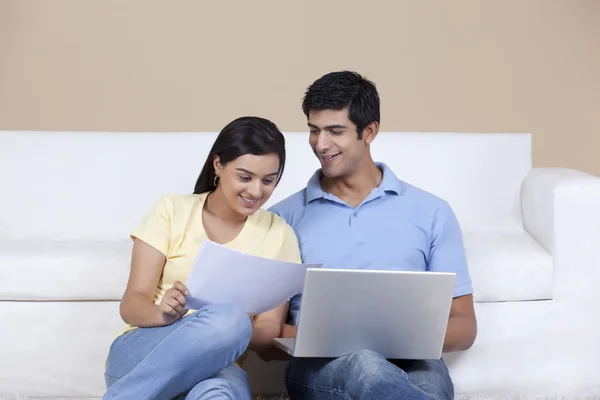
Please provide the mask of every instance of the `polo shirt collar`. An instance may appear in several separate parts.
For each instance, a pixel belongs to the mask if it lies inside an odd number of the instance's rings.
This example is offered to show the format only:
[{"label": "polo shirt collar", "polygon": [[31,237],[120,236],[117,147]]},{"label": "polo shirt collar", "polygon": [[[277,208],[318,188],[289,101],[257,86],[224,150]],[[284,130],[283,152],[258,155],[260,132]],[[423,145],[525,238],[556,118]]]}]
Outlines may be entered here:
[{"label": "polo shirt collar", "polygon": [[[390,168],[385,163],[375,162],[376,166],[382,171],[383,175],[382,180],[378,188],[381,193],[393,193],[397,195],[401,195],[403,190],[402,182],[398,179]],[[322,175],[322,170],[318,168],[307,183],[306,192],[306,202],[307,204],[313,201],[321,198],[325,198],[327,194],[322,190],[320,182]]]},{"label": "polo shirt collar", "polygon": [[383,177],[379,187],[381,191],[394,193],[397,195],[401,195],[403,191],[403,186],[402,181],[400,181],[389,167],[384,163],[377,162],[375,163],[378,167],[383,173]]}]

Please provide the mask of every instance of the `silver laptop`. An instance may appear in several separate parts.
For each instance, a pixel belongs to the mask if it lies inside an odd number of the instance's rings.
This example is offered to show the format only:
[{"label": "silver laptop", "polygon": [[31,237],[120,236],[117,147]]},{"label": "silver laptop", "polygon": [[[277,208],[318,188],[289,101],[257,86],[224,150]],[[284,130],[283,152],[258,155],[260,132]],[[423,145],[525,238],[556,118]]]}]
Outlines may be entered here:
[{"label": "silver laptop", "polygon": [[403,271],[326,269],[307,269],[296,338],[275,338],[275,345],[295,357],[314,357],[335,358],[359,350],[370,349],[389,359],[440,359],[453,295],[456,273]]}]

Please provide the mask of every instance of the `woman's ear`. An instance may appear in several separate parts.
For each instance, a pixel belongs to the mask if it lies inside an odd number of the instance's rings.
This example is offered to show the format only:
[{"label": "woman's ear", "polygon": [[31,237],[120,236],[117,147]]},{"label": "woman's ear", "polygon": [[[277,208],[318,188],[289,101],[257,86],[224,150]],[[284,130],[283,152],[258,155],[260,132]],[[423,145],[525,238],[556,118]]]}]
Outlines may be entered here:
[{"label": "woman's ear", "polygon": [[215,172],[216,175],[219,176],[221,175],[222,166],[220,160],[220,156],[216,155],[213,158],[213,165]]}]

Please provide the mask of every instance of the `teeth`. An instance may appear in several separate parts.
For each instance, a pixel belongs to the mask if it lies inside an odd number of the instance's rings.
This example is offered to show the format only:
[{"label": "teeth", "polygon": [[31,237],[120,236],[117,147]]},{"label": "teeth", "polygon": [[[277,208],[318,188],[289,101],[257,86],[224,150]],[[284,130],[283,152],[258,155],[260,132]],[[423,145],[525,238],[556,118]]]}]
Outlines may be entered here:
[{"label": "teeth", "polygon": [[241,196],[244,200],[250,203],[255,203],[259,200],[258,199],[254,200],[249,199],[243,196]]}]

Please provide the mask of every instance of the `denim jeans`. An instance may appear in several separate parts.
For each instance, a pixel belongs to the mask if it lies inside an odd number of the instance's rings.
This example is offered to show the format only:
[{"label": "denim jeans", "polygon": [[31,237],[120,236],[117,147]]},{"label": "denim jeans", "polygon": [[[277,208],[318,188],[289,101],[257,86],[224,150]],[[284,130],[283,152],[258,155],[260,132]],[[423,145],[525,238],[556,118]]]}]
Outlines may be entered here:
[{"label": "denim jeans", "polygon": [[152,328],[138,328],[118,337],[110,347],[105,373],[106,384],[108,389],[102,399],[211,399],[215,398],[250,399],[251,395],[247,374],[234,363],[246,350],[250,340],[252,329],[249,317],[241,308],[231,305],[209,305],[167,326]]},{"label": "denim jeans", "polygon": [[285,382],[288,392],[292,399],[323,399],[340,400],[361,399],[448,400],[452,400],[454,396],[454,387],[446,366],[442,360],[426,360],[422,361],[402,360],[389,361],[377,353],[369,350],[363,350],[335,359],[307,358],[293,358],[286,367]]}]

